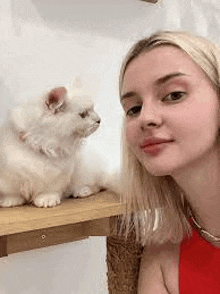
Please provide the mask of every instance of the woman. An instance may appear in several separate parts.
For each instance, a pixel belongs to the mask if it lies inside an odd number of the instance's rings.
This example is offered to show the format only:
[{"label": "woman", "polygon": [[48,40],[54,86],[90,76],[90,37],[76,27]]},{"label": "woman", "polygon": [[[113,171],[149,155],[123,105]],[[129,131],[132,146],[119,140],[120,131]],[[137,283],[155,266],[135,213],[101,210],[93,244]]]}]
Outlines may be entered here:
[{"label": "woman", "polygon": [[[220,269],[220,172],[219,155],[220,99],[219,95],[220,83],[220,52],[219,48],[204,38],[192,35],[186,32],[171,32],[161,31],[135,44],[126,57],[121,70],[120,85],[120,91],[121,103],[125,113],[123,141],[124,147],[123,171],[124,193],[128,206],[128,211],[134,211],[134,223],[136,227],[137,237],[145,246],[140,269],[138,294],[213,293],[220,293],[220,279],[218,273]],[[128,214],[128,223],[132,222]]]}]

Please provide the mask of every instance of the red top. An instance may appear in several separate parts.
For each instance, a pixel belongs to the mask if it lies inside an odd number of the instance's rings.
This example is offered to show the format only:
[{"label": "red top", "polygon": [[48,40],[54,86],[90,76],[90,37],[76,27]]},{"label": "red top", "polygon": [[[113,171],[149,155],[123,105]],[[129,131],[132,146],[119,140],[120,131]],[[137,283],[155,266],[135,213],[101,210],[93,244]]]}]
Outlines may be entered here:
[{"label": "red top", "polygon": [[215,247],[208,242],[199,235],[195,228],[193,228],[193,234],[191,238],[183,240],[180,247],[179,266],[179,294],[220,294],[220,249]]}]

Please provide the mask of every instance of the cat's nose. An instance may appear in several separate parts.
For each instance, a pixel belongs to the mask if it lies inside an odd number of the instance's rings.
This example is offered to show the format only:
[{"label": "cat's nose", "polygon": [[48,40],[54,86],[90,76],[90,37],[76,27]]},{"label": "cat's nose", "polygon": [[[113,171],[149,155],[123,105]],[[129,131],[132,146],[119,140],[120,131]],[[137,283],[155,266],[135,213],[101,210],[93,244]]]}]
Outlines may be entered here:
[{"label": "cat's nose", "polygon": [[101,119],[97,119],[99,120],[95,121],[99,124],[101,123]]}]

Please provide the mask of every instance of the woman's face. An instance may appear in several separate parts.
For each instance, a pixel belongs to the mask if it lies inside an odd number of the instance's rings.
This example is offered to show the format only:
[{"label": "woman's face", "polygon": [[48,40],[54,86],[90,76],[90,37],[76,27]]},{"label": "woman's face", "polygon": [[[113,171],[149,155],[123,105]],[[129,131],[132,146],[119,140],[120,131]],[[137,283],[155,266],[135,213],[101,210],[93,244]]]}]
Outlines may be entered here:
[{"label": "woman's face", "polygon": [[219,100],[216,92],[213,88],[211,83],[199,66],[193,62],[191,58],[181,50],[172,46],[161,46],[144,53],[132,61],[128,66],[125,73],[122,87],[121,100],[126,116],[126,139],[129,146],[143,165],[144,165],[148,172],[154,175],[174,175],[179,172],[183,171],[186,167],[193,166],[201,163],[204,157],[217,150],[217,146],[216,142],[219,125]]}]

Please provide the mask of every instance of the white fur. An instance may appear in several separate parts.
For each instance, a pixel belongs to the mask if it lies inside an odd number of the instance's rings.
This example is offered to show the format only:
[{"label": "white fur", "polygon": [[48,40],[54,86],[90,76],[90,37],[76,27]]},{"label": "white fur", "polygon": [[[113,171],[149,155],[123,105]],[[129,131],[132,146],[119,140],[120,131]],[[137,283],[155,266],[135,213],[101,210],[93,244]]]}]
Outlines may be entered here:
[{"label": "white fur", "polygon": [[[87,149],[87,161],[83,145],[83,140],[91,134],[99,127],[100,119],[94,110],[92,100],[79,89],[75,88],[60,87],[47,92],[42,97],[27,102],[11,111],[5,123],[0,130],[0,206],[5,207],[20,205],[27,202],[32,202],[39,207],[50,207],[58,205],[63,197],[73,194],[74,197],[84,197],[92,194],[98,192],[101,188],[105,188],[103,172],[104,168],[97,156],[94,160],[93,154],[89,154]],[[48,101],[48,97],[53,97]],[[58,99],[58,101],[52,101]]]}]

